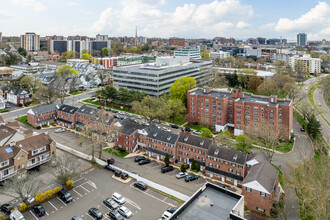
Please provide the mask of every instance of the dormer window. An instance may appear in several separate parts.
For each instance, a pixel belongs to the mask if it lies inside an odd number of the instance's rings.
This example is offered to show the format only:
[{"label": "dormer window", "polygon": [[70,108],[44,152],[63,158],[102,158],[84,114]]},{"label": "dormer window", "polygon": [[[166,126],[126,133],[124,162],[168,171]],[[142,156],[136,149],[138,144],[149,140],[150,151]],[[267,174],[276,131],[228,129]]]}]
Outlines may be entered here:
[{"label": "dormer window", "polygon": [[184,141],[187,141],[188,139],[188,137],[186,137],[185,136]]},{"label": "dormer window", "polygon": [[171,139],[171,136],[170,136],[166,139],[169,140]]},{"label": "dormer window", "polygon": [[203,146],[204,142],[203,140],[201,143],[200,141],[200,145]]}]

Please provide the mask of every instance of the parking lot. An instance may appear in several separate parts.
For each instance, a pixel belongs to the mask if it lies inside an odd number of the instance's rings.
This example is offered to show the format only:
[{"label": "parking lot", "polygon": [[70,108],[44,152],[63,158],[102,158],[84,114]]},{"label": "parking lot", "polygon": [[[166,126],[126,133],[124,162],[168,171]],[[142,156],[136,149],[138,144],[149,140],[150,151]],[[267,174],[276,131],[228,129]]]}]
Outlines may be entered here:
[{"label": "parking lot", "polygon": [[101,169],[97,167],[91,166],[75,178],[75,185],[73,189],[69,191],[73,198],[73,202],[66,204],[57,197],[43,203],[42,205],[46,211],[46,215],[42,217],[38,217],[31,211],[25,212],[24,215],[28,220],[47,219],[70,219],[74,216],[77,215],[84,219],[94,219],[88,215],[88,210],[93,207],[99,209],[103,214],[105,219],[110,219],[107,215],[111,209],[102,204],[105,198],[110,198],[114,192],[117,192],[124,196],[126,200],[125,206],[132,211],[133,215],[130,219],[159,219],[164,211],[170,206],[181,206],[179,202],[150,189],[143,191],[134,187],[133,184],[136,180],[132,180],[126,184],[112,178],[113,173],[107,170]]}]

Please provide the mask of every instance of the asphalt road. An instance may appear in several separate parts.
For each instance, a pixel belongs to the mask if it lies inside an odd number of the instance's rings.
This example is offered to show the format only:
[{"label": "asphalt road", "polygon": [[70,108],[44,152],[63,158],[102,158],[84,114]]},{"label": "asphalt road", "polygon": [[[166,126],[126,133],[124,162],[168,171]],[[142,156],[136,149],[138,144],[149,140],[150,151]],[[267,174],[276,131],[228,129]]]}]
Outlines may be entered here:
[{"label": "asphalt road", "polygon": [[[64,102],[64,104],[72,105],[76,106],[80,106],[79,100],[87,99],[91,97],[94,93],[95,95],[95,91],[91,91],[86,93],[76,95],[74,96],[67,97]],[[0,114],[3,118],[5,120],[13,119],[17,117],[19,117],[23,115],[26,115],[28,110],[34,107],[25,107],[27,108],[22,108],[11,111],[6,113],[2,113]],[[56,104],[60,104],[60,101],[58,100],[54,103]]]}]

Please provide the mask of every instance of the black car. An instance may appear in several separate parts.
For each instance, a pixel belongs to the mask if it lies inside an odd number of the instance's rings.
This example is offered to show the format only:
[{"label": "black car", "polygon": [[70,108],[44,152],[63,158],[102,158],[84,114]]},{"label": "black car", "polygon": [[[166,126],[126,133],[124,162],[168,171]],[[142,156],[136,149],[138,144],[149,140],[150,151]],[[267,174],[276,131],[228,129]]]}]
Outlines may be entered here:
[{"label": "black car", "polygon": [[100,211],[96,208],[91,208],[90,210],[89,208],[88,214],[95,219],[102,219],[103,217],[103,215],[101,211]]},{"label": "black car", "polygon": [[11,212],[13,208],[13,206],[9,204],[5,204],[1,205],[1,206],[0,210],[5,213],[9,215]]},{"label": "black car", "polygon": [[108,166],[110,164],[114,164],[115,161],[114,158],[108,158],[107,161]]},{"label": "black car", "polygon": [[40,205],[35,206],[33,207],[33,211],[36,215],[40,217],[45,215],[45,213],[46,213],[44,208]]},{"label": "black car", "polygon": [[173,166],[162,166],[161,168],[161,172],[164,173],[169,172],[174,170]]},{"label": "black car", "polygon": [[146,160],[142,160],[137,163],[140,165],[142,165],[147,164],[151,162],[150,159],[144,159]]},{"label": "black car", "polygon": [[109,215],[110,219],[117,220],[123,220],[125,219],[121,216],[123,215],[120,215],[118,211],[114,210],[110,212],[109,211]]},{"label": "black car", "polygon": [[115,172],[116,170],[113,166],[109,165],[105,165],[105,167],[104,168],[110,171]]},{"label": "black car", "polygon": [[185,131],[190,132],[192,130],[190,128],[186,127],[185,126]]},{"label": "black car", "polygon": [[120,177],[120,176],[122,172],[123,171],[117,170],[114,171],[115,176]]},{"label": "black car", "polygon": [[147,159],[143,156],[136,156],[134,160],[135,162],[139,162],[139,161]]},{"label": "black car", "polygon": [[114,109],[112,111],[113,113],[117,113],[118,111]]},{"label": "black car", "polygon": [[107,111],[111,111],[111,109],[109,108],[104,109]]},{"label": "black car", "polygon": [[143,183],[145,182],[140,181],[136,181],[134,184],[135,187],[141,189],[142,190],[146,190],[147,188],[147,184]]},{"label": "black car", "polygon": [[191,174],[190,174],[185,177],[185,181],[188,182],[198,179],[198,176]]},{"label": "black car", "polygon": [[173,207],[171,206],[166,210],[169,212],[173,214],[177,209],[177,207]]},{"label": "black car", "polygon": [[103,200],[103,204],[112,209],[113,210],[117,209],[119,207],[118,203],[116,203],[113,199],[107,198]]},{"label": "black car", "polygon": [[121,176],[121,179],[126,180],[129,176],[127,173],[123,172],[122,172],[120,176]]},{"label": "black car", "polygon": [[301,127],[300,131],[305,132],[305,131],[304,127]]},{"label": "black car", "polygon": [[116,115],[112,116],[115,118],[120,118]]},{"label": "black car", "polygon": [[72,202],[73,199],[70,193],[64,189],[61,189],[58,194],[58,197],[63,201],[66,203],[68,203]]},{"label": "black car", "polygon": [[175,124],[172,124],[171,127],[177,129],[179,128],[179,126]]}]

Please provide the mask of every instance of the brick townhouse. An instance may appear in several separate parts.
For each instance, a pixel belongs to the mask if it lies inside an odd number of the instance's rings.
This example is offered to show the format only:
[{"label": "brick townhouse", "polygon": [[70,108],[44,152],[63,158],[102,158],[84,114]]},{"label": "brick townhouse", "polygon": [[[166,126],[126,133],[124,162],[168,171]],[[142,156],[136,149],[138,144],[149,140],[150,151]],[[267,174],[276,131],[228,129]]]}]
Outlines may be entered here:
[{"label": "brick townhouse", "polygon": [[292,100],[278,99],[277,96],[273,96],[267,97],[254,95],[249,93],[245,93],[240,89],[234,89],[230,92],[219,89],[212,89],[208,87],[198,88],[188,91],[187,96],[187,114],[190,121],[213,126],[216,131],[228,130],[235,135],[239,135],[244,133],[248,133],[256,135],[262,135],[267,134],[276,135],[280,134],[283,138],[290,139],[293,128],[293,104]]},{"label": "brick townhouse", "polygon": [[27,113],[27,122],[33,126],[36,127],[45,125],[49,125],[50,123],[54,121],[57,116],[57,108],[59,107],[54,104],[48,104],[50,105],[37,106],[39,107],[31,108]]},{"label": "brick townhouse", "polygon": [[18,141],[14,144],[9,145],[0,147],[0,182],[7,179],[12,177],[18,174],[20,175],[28,170],[45,163],[49,161],[54,156],[56,156],[56,142],[51,139],[48,134],[39,134],[41,135],[32,136],[20,141]]},{"label": "brick townhouse", "polygon": [[92,124],[96,116],[96,114],[98,111],[94,108],[89,107],[85,105],[83,105],[77,110],[75,114],[76,114],[76,118],[75,127],[81,127],[79,128],[86,126],[84,125]]},{"label": "brick townhouse", "polygon": [[64,127],[71,128],[75,128],[76,118],[76,113],[78,109],[79,108],[75,107],[63,104],[63,105],[60,106],[57,111],[57,120],[58,124]]}]

